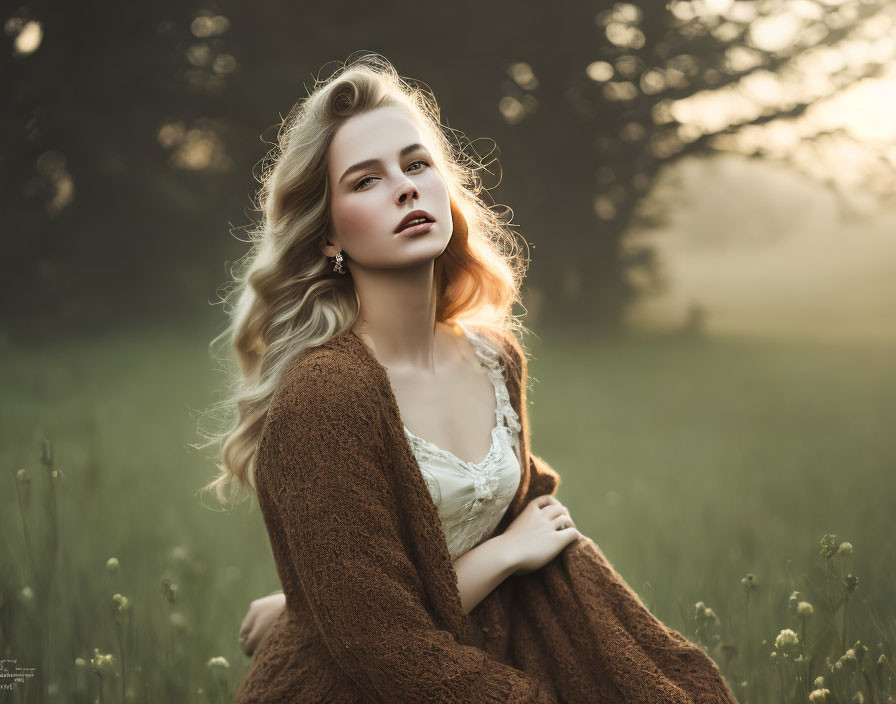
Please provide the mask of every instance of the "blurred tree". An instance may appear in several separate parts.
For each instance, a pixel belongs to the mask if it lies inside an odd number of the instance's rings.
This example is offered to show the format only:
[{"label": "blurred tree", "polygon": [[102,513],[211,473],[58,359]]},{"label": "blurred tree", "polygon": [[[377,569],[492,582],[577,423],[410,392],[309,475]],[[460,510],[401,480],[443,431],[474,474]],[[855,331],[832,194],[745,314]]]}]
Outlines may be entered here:
[{"label": "blurred tree", "polygon": [[[795,158],[808,143],[820,144],[831,138],[828,132],[799,130],[786,149],[762,142],[772,140],[755,127],[796,121],[811,107],[864,79],[880,75],[894,55],[894,5],[884,1],[794,0],[677,0],[670,2],[644,0],[636,3],[617,2],[599,11],[587,3],[570,4],[544,18],[538,6],[520,6],[526,26],[545,28],[526,37],[525,62],[510,63],[499,104],[504,118],[516,130],[501,138],[510,172],[528,186],[517,212],[529,231],[538,232],[531,281],[542,290],[539,306],[550,311],[550,321],[564,327],[584,325],[609,332],[619,329],[624,309],[640,293],[658,291],[664,284],[654,251],[645,245],[626,246],[624,234],[633,227],[649,227],[663,221],[663,213],[642,206],[659,170],[686,156],[731,148],[756,156]],[[896,170],[896,152],[892,144],[858,144],[880,168],[850,174],[863,187],[891,194]],[[818,175],[836,186],[830,169]],[[850,134],[839,134],[839,139],[857,143]]]},{"label": "blurred tree", "polygon": [[750,134],[756,154],[772,154],[750,130],[773,122],[797,120],[811,106],[864,77],[877,75],[892,52],[893,7],[882,0],[708,0],[626,3],[568,1],[506,5],[453,2],[412,14],[397,0],[316,7],[285,3],[248,4],[222,0],[190,4],[161,0],[151,5],[92,4],[89,11],[74,13],[59,4],[33,2],[18,6],[3,18],[8,43],[0,71],[14,78],[2,119],[3,285],[0,308],[7,323],[25,329],[47,323],[101,328],[124,319],[199,315],[228,273],[222,262],[244,254],[245,244],[222,236],[226,222],[241,228],[252,215],[253,171],[278,130],[271,116],[285,113],[317,77],[359,48],[381,52],[405,75],[424,79],[439,98],[445,120],[470,135],[493,134],[506,178],[492,192],[496,201],[511,204],[534,258],[528,281],[556,324],[616,331],[625,307],[639,292],[662,286],[654,253],[647,247],[625,245],[627,230],[663,219],[643,205],[658,170],[689,154],[745,147],[731,139]]}]

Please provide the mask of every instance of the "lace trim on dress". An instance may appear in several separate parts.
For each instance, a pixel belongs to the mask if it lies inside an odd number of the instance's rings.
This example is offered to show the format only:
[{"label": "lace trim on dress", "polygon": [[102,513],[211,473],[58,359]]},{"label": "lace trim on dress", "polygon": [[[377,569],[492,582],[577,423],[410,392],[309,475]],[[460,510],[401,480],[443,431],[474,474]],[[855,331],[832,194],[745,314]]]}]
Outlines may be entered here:
[{"label": "lace trim on dress", "polygon": [[463,323],[459,323],[460,327],[464,330],[473,343],[473,347],[484,364],[488,374],[495,387],[498,400],[496,411],[496,419],[499,423],[503,419],[512,430],[519,433],[521,429],[518,416],[511,403],[506,385],[502,361],[497,351],[492,348],[479,333],[469,329]]}]

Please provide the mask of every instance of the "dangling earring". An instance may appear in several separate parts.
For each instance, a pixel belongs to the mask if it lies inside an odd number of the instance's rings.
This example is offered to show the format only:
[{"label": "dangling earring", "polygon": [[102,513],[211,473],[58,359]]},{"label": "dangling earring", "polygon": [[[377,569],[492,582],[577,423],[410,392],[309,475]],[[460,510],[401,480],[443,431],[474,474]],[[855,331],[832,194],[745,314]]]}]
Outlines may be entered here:
[{"label": "dangling earring", "polygon": [[335,261],[332,269],[340,274],[345,274],[346,272],[343,262],[342,250],[340,250],[335,257]]}]

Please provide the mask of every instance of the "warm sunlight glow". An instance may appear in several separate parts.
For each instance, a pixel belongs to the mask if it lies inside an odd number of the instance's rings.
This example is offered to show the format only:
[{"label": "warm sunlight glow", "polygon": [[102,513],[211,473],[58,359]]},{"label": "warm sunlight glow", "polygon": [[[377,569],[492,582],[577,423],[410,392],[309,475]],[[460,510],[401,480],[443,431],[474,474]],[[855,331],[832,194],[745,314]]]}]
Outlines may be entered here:
[{"label": "warm sunlight glow", "polygon": [[181,121],[163,124],[157,132],[157,140],[162,147],[171,151],[170,162],[176,167],[189,170],[229,171],[233,166],[232,160],[225,152],[223,142],[210,120],[200,120],[194,128],[188,130]]},{"label": "warm sunlight glow", "polygon": [[784,12],[773,16],[761,17],[751,24],[748,36],[751,44],[762,50],[775,52],[784,50],[792,44],[802,26],[803,21],[794,14]]},{"label": "warm sunlight glow", "polygon": [[[681,122],[676,135],[685,144],[705,135],[714,135],[712,143],[717,149],[787,159],[804,171],[835,185],[846,201],[855,207],[875,193],[885,195],[896,189],[892,157],[896,147],[896,10],[882,10],[847,27],[841,40],[809,49],[790,50],[790,45],[806,46],[823,41],[830,29],[818,22],[821,18],[830,26],[846,23],[855,13],[846,5],[821,17],[814,2],[795,0],[785,4],[787,12],[759,18],[751,26],[750,41],[756,48],[734,45],[727,50],[726,61],[730,70],[744,74],[740,80],[719,89],[699,91],[683,99],[662,104],[654,110],[654,123]],[[709,5],[702,1],[677,10],[679,14],[734,13],[744,3]],[[794,56],[775,71],[761,70],[762,55],[758,50],[791,52]],[[662,83],[661,75],[642,78],[642,88],[646,94]],[[796,109],[795,116],[770,119],[766,117]],[[874,67],[880,67],[872,77],[866,74]]]},{"label": "warm sunlight glow", "polygon": [[36,21],[29,21],[23,24],[14,41],[14,48],[16,53],[20,55],[26,55],[35,52],[39,47],[42,41],[43,35],[43,31],[41,23]]},{"label": "warm sunlight glow", "polygon": [[693,307],[703,312],[706,332],[713,333],[839,340],[896,341],[896,206],[881,210],[873,217],[857,219],[844,216],[837,195],[783,164],[727,155],[708,159],[690,159],[677,165],[675,173],[660,181],[648,199],[660,201],[671,216],[666,226],[628,236],[625,245],[648,244],[657,249],[669,286],[660,296],[642,298],[629,312],[629,322],[637,328],[653,330],[679,328]]}]

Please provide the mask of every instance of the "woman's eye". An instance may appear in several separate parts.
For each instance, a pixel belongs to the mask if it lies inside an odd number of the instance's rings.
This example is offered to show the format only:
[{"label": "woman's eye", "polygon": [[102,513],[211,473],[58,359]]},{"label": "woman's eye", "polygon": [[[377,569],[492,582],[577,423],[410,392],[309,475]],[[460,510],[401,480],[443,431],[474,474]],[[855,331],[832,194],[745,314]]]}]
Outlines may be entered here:
[{"label": "woman's eye", "polygon": [[[367,181],[376,178],[371,176],[369,176],[362,179],[358,182],[354,188],[355,191],[360,190]],[[409,168],[417,164],[421,164],[424,166],[429,166],[428,162],[421,160],[419,160],[412,163]],[[415,171],[419,171],[422,169],[415,169]]]}]

